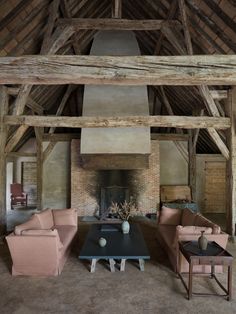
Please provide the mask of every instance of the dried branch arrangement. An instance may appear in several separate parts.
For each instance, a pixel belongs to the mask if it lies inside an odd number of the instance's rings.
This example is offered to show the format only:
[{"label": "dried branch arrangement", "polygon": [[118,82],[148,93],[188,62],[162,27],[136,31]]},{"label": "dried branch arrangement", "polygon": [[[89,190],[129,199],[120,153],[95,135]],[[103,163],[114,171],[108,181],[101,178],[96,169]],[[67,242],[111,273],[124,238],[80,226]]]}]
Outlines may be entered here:
[{"label": "dried branch arrangement", "polygon": [[127,220],[133,215],[136,213],[137,215],[138,210],[134,202],[132,201],[127,202],[127,201],[122,202],[124,203],[116,203],[112,202],[112,204],[110,207],[110,211],[112,214],[116,214],[123,220]]}]

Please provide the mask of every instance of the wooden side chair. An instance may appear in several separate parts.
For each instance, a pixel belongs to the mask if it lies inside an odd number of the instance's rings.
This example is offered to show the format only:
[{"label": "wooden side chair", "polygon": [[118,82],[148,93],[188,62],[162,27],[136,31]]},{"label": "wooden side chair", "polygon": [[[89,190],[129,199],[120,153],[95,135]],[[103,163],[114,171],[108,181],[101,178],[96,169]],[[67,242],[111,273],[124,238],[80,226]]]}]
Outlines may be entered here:
[{"label": "wooden side chair", "polygon": [[16,183],[14,183],[10,185],[11,199],[11,209],[15,209],[13,207],[13,205],[16,205],[20,203],[21,205],[25,205],[27,207],[28,196],[23,190],[22,184]]}]

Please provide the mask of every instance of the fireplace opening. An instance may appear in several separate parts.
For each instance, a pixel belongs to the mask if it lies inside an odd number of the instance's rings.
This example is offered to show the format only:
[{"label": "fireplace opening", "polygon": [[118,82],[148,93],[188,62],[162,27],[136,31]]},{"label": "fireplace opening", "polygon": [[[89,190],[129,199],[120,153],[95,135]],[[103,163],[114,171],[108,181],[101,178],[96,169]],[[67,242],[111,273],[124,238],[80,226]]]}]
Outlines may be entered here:
[{"label": "fireplace opening", "polygon": [[100,216],[101,214],[101,219],[107,218],[107,217],[111,216],[111,218],[119,218],[115,215],[110,214],[110,207],[111,207],[113,203],[121,204],[125,202],[125,201],[129,202],[129,192],[128,188],[124,187],[116,186],[111,186],[107,187],[101,188],[101,211]]},{"label": "fireplace opening", "polygon": [[110,212],[110,208],[113,202],[119,204],[126,202],[125,201],[129,202],[130,198],[129,179],[128,180],[129,171],[121,170],[108,170],[104,171],[100,171],[100,175],[102,183],[101,185],[100,200],[100,218],[105,219],[110,217],[112,218],[118,218],[113,216]]}]

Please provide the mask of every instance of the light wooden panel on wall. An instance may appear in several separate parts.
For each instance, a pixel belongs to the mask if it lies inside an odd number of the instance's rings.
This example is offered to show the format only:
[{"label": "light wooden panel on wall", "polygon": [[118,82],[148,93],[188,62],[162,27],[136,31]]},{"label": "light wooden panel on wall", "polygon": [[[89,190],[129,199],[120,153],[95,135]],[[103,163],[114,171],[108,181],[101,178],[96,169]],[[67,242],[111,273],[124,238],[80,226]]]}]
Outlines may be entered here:
[{"label": "light wooden panel on wall", "polygon": [[205,213],[226,213],[226,162],[217,162],[205,161],[205,190],[204,199],[205,203],[204,210]]},{"label": "light wooden panel on wall", "polygon": [[161,188],[161,202],[166,202],[178,200],[186,200],[191,201],[191,191],[189,186],[185,185],[172,185],[174,186],[168,185],[162,185]]}]

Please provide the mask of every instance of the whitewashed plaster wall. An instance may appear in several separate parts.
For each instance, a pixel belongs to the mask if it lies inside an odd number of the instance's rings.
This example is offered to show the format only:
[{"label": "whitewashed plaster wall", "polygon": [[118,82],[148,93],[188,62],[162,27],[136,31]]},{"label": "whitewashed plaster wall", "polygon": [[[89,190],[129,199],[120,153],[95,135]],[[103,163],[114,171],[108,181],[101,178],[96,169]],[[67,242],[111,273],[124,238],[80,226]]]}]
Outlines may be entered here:
[{"label": "whitewashed plaster wall", "polygon": [[[58,142],[51,153],[47,159],[44,163],[43,172],[43,196],[42,203],[44,208],[52,208],[61,209],[70,207],[70,142]],[[46,141],[43,146],[46,147]]]},{"label": "whitewashed plaster wall", "polygon": [[[173,141],[160,141],[160,185],[188,185],[188,164],[179,151]],[[187,148],[187,141],[182,141],[183,145]]]}]

